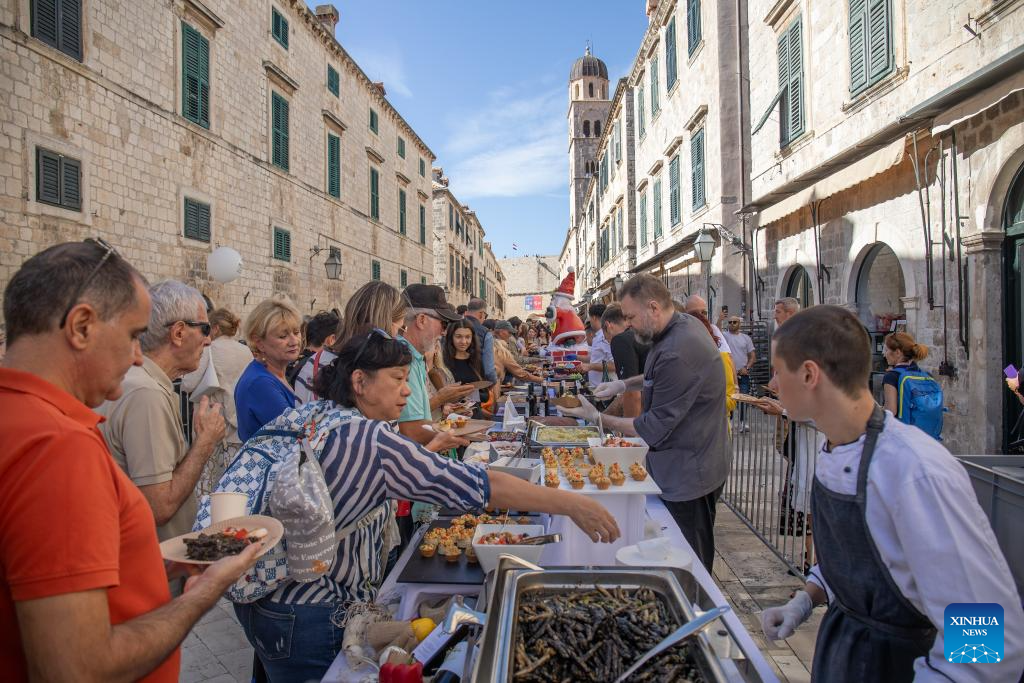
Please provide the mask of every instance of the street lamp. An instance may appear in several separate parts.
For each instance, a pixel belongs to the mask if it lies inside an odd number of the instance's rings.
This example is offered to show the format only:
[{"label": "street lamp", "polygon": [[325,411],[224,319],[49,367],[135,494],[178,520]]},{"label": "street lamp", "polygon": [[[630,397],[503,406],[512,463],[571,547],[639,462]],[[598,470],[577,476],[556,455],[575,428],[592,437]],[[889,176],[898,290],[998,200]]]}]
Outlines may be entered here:
[{"label": "street lamp", "polygon": [[714,238],[708,233],[701,229],[694,243],[694,247],[701,262],[707,264],[712,260],[716,246]]},{"label": "street lamp", "polygon": [[339,248],[333,246],[329,248],[329,255],[324,265],[326,270],[327,279],[332,280],[339,280],[341,275],[342,267],[341,252]]}]

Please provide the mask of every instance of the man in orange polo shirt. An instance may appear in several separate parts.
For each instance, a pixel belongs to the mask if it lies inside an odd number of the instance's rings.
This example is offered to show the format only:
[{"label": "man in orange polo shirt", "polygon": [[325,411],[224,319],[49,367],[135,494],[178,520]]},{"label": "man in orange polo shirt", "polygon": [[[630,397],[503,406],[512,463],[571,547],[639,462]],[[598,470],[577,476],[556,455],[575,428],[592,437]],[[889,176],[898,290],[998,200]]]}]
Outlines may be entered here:
[{"label": "man in orange polo shirt", "polygon": [[177,648],[193,625],[254,561],[258,546],[214,564],[187,584],[184,596],[170,600],[167,572],[158,547],[153,514],[144,497],[114,462],[96,426],[102,418],[89,409],[119,396],[122,379],[129,367],[143,362],[137,338],[147,327],[150,305],[144,279],[105,242],[91,240],[54,246],[27,260],[9,283],[3,301],[8,337],[7,353],[0,366],[0,501],[0,672],[4,680],[90,681],[178,681],[180,662]]}]

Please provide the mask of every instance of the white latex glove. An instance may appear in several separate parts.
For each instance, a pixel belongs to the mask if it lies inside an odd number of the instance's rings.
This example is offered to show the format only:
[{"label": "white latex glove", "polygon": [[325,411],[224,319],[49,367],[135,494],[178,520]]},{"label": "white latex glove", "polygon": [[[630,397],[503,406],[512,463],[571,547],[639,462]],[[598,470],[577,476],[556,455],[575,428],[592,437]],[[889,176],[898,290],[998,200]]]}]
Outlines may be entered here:
[{"label": "white latex glove", "polygon": [[603,382],[597,385],[593,392],[595,398],[602,400],[607,400],[625,392],[626,388],[625,382],[621,380],[613,380],[608,382]]},{"label": "white latex glove", "polygon": [[787,604],[766,609],[761,613],[761,623],[764,634],[771,641],[783,640],[791,636],[797,628],[809,618],[812,612],[813,604],[810,595],[804,590],[800,590]]},{"label": "white latex glove", "polygon": [[582,406],[575,408],[558,407],[557,409],[560,414],[584,419],[589,422],[597,422],[600,414],[599,410],[593,405],[583,396],[578,396]]}]

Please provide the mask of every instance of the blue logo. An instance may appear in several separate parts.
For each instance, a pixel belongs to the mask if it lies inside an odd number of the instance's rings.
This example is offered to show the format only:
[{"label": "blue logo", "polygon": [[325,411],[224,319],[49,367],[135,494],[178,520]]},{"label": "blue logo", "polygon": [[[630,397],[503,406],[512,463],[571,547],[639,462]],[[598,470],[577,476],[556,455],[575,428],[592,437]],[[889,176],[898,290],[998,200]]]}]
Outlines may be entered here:
[{"label": "blue logo", "polygon": [[1000,663],[1004,656],[1004,611],[1001,605],[993,603],[953,603],[946,607],[944,615],[944,647],[947,660],[954,663]]}]

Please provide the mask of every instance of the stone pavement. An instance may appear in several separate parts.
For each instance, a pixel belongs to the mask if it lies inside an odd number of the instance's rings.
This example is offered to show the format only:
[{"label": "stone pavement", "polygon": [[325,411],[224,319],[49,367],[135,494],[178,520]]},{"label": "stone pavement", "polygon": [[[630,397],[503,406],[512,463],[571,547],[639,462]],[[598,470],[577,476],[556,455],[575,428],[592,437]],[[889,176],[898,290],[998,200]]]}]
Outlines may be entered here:
[{"label": "stone pavement", "polygon": [[[824,610],[816,610],[810,621],[784,643],[768,644],[761,633],[759,614],[763,608],[787,602],[791,592],[802,585],[802,581],[788,574],[786,567],[725,505],[719,505],[716,526],[717,554],[714,567],[715,578],[742,622],[784,683],[803,683],[810,680],[809,672],[813,655],[814,637]],[[245,638],[229,603],[223,600],[200,621],[183,643],[181,683],[246,683],[250,680],[253,651]]]}]

